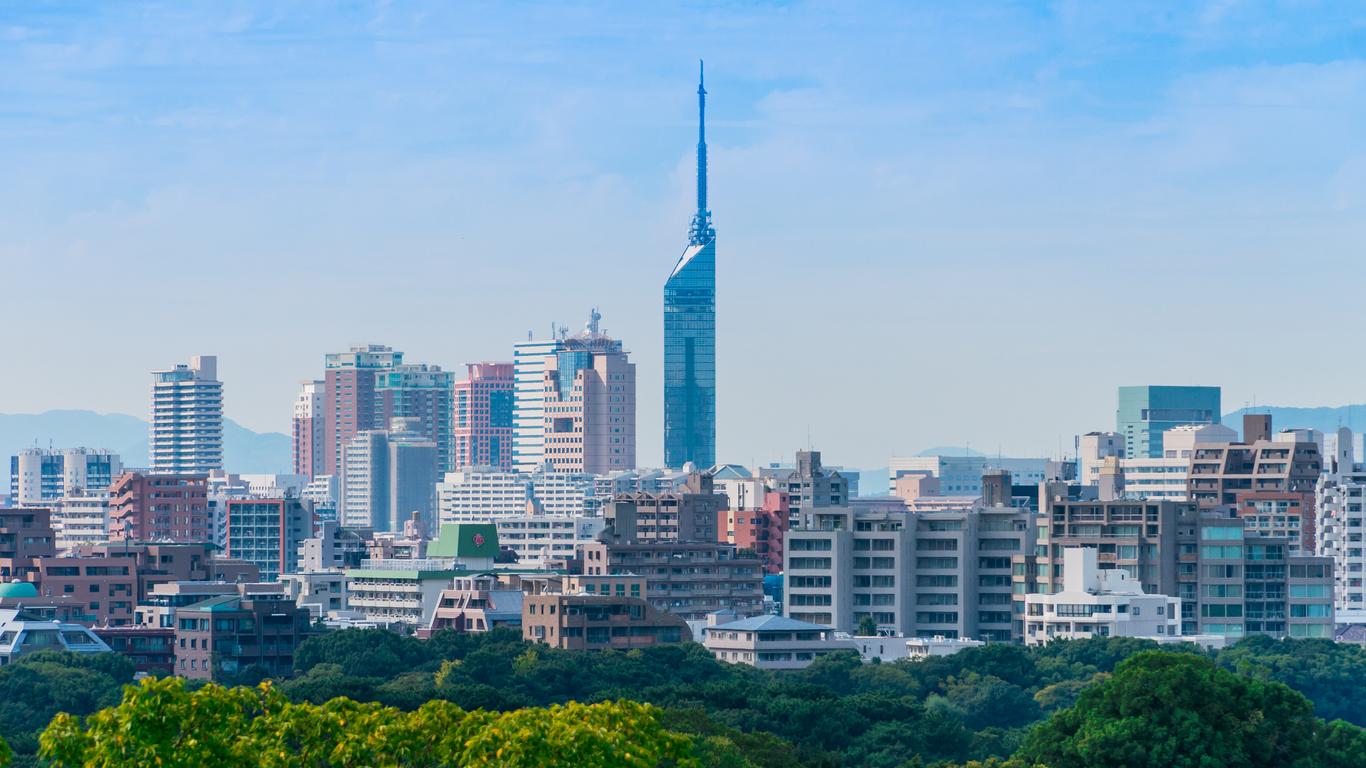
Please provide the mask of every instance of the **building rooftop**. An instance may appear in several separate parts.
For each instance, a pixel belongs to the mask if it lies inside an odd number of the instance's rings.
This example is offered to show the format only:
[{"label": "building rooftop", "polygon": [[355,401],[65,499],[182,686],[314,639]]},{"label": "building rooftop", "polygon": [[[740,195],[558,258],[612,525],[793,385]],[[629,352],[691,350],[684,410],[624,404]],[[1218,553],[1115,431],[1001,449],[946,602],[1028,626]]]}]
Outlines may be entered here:
[{"label": "building rooftop", "polygon": [[779,615],[765,615],[748,618],[711,627],[707,629],[723,629],[729,631],[816,631],[829,632],[832,628],[825,626],[806,622]]}]

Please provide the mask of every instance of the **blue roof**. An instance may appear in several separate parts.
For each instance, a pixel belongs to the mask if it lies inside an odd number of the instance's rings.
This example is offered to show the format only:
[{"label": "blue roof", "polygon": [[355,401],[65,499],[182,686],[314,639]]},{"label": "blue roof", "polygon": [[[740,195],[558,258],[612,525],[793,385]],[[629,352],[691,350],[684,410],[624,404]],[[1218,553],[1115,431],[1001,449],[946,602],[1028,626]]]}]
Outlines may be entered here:
[{"label": "blue roof", "polygon": [[707,628],[708,629],[724,629],[730,631],[831,631],[830,627],[806,622],[779,615],[766,615],[753,617]]}]

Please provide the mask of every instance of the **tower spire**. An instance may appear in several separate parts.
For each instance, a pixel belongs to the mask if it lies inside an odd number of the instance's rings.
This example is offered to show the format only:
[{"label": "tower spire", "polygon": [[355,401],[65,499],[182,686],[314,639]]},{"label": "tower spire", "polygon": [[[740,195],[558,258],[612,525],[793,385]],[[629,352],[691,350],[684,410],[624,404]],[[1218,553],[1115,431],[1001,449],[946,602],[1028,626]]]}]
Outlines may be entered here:
[{"label": "tower spire", "polygon": [[698,94],[699,116],[699,138],[697,150],[697,206],[699,214],[706,212],[707,202],[707,150],[705,138],[705,101],[706,91],[704,87],[704,62],[699,59],[699,79]]},{"label": "tower spire", "polygon": [[703,245],[715,236],[714,230],[711,225],[710,213],[707,207],[707,150],[705,134],[705,101],[706,91],[704,85],[704,62],[699,60],[698,106],[699,112],[699,136],[697,148],[697,209],[690,226],[689,241],[690,245]]}]

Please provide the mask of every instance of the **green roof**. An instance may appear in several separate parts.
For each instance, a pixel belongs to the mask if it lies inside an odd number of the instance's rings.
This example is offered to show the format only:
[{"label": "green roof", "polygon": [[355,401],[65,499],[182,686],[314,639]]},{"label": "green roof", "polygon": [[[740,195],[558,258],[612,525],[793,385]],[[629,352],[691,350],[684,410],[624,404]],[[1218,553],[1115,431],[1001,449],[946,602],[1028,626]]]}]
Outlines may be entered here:
[{"label": "green roof", "polygon": [[499,551],[498,539],[496,525],[492,523],[447,523],[441,525],[437,539],[429,543],[426,557],[477,558],[495,558]]},{"label": "green roof", "polygon": [[203,601],[186,606],[180,610],[191,610],[215,612],[216,611],[230,611],[237,610],[240,606],[241,596],[237,595],[228,595],[210,598]]},{"label": "green roof", "polygon": [[32,598],[40,596],[36,586],[28,582],[13,582],[9,583],[0,583],[0,599],[28,598]]},{"label": "green roof", "polygon": [[349,578],[369,578],[412,579],[422,580],[431,579],[447,579],[459,576],[469,575],[473,572],[462,570],[422,570],[414,569],[410,570],[390,569],[365,569],[347,569],[344,574]]}]

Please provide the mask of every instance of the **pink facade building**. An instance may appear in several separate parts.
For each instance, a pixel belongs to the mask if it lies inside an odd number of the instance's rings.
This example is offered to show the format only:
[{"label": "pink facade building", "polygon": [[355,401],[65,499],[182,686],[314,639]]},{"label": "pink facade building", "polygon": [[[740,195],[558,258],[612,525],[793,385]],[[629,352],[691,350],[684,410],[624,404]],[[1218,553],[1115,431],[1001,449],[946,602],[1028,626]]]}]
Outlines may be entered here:
[{"label": "pink facade building", "polygon": [[741,551],[750,550],[761,560],[766,574],[777,574],[783,571],[784,544],[785,534],[789,527],[790,507],[787,493],[777,491],[767,491],[762,494],[762,501],[760,505],[743,508],[731,508],[720,512],[717,530],[717,541],[733,544]]},{"label": "pink facade building", "polygon": [[402,353],[381,345],[358,345],[345,352],[326,354],[322,414],[324,434],[323,445],[323,465],[329,474],[341,476],[342,447],[361,431],[374,429],[377,422],[375,389],[377,372],[392,368],[402,363]]},{"label": "pink facade building", "polygon": [[326,386],[324,381],[312,380],[302,382],[301,390],[295,402],[292,423],[293,461],[294,473],[311,479],[331,473],[325,462],[324,396]]},{"label": "pink facade building", "polygon": [[636,467],[636,370],[619,342],[593,330],[565,341],[563,349],[547,360],[544,372],[544,448],[546,461],[555,471],[603,474]]},{"label": "pink facade building", "polygon": [[454,384],[454,471],[477,467],[489,467],[501,472],[512,471],[513,419],[514,389],[514,363],[494,362],[469,363],[467,378]]},{"label": "pink facade building", "polygon": [[149,474],[125,472],[116,479],[110,488],[109,498],[110,540],[176,542],[212,542],[212,523],[207,500],[207,479],[205,475]]}]

